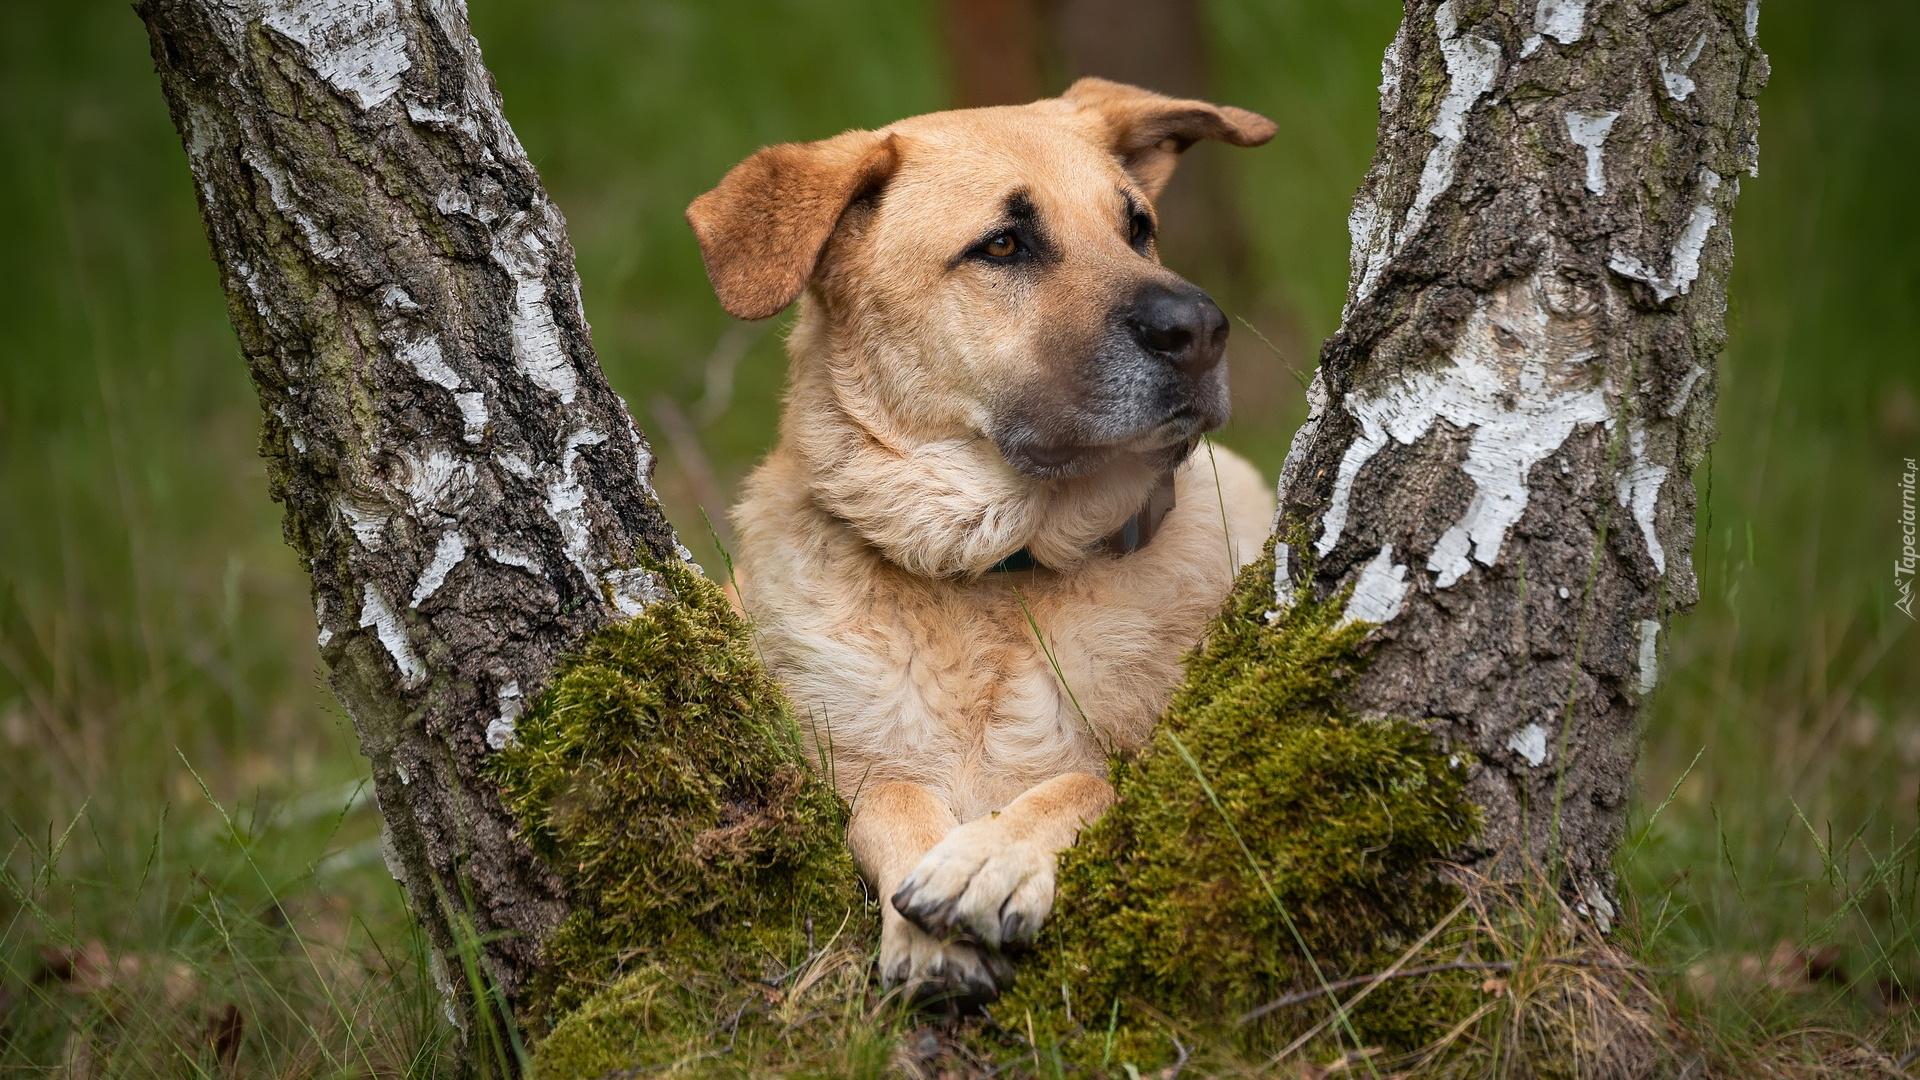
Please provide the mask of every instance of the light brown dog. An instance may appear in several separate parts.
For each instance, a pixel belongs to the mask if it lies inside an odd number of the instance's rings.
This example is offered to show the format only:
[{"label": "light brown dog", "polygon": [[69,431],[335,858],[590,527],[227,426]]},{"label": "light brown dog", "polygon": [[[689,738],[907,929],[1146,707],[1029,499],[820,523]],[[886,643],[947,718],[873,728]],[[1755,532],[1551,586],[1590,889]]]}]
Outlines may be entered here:
[{"label": "light brown dog", "polygon": [[789,344],[792,371],[776,449],[751,477],[736,509],[736,575],[766,659],[801,710],[853,811],[848,840],[859,868],[884,899],[881,971],[885,983],[972,1000],[990,999],[1011,977],[999,948],[1032,937],[1052,907],[1055,856],[1114,800],[1105,776],[1109,754],[1140,749],[1236,570],[1259,551],[1274,507],[1268,486],[1242,458],[1196,441],[1228,418],[1224,317],[1204,293],[1158,264],[1152,204],[1185,148],[1203,137],[1256,146],[1273,135],[1272,122],[1248,112],[1085,78],[1060,97],[1022,106],[937,113],[813,143],[766,147],[739,165],[687,211],[721,304],[739,318],[768,318],[804,294]]}]

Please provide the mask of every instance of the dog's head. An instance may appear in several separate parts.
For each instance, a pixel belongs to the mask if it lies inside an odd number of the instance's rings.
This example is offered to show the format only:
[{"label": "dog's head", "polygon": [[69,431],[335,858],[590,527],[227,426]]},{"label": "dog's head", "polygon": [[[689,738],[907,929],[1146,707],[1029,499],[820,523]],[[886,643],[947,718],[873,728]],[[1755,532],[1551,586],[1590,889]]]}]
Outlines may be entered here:
[{"label": "dog's head", "polygon": [[1082,79],[1061,97],[1019,106],[936,113],[817,142],[766,147],[739,165],[687,210],[722,306],[741,319],[770,318],[807,290],[835,363],[844,364],[893,427],[927,439],[986,436],[1014,469],[1039,480],[1087,475],[1120,456],[1171,464],[1229,416],[1224,351],[1229,325],[1209,296],[1158,263],[1154,203],[1184,149],[1206,137],[1248,147],[1265,142],[1276,130],[1270,121],[1246,110],[1169,97],[1098,79]]}]

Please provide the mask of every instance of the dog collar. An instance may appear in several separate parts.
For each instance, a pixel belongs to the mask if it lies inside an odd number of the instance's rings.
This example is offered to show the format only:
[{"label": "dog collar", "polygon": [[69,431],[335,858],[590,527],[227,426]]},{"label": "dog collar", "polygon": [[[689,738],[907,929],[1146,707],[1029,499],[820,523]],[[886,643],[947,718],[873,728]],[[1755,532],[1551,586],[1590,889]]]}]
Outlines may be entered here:
[{"label": "dog collar", "polygon": [[[1145,547],[1158,532],[1166,516],[1175,506],[1174,472],[1170,470],[1162,474],[1158,484],[1139,511],[1127,519],[1119,529],[1102,540],[1095,549],[1118,555],[1126,555]],[[1024,547],[993,565],[988,572],[1006,572],[1038,569],[1044,566]]]}]

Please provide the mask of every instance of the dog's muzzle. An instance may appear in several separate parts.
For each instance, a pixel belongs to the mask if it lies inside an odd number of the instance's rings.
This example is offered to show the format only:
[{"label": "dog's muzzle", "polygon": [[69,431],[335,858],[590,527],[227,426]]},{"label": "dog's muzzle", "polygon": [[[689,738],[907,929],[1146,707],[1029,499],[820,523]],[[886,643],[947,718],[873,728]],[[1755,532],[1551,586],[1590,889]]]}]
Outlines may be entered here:
[{"label": "dog's muzzle", "polygon": [[1177,278],[1170,283],[1150,282],[1109,313],[1106,328],[1079,364],[1041,391],[1024,393],[1002,412],[991,436],[1005,459],[1022,472],[1043,480],[1090,474],[1121,453],[1144,454],[1164,469],[1178,463],[1198,436],[1224,425],[1229,413],[1224,357],[1230,324],[1208,294]]}]

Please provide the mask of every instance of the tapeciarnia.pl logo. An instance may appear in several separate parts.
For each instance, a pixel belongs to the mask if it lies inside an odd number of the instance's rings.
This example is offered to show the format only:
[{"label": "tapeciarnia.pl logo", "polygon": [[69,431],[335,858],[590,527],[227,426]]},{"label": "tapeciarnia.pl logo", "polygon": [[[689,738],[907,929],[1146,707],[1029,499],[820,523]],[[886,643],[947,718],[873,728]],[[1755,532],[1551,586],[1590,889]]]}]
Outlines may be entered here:
[{"label": "tapeciarnia.pl logo", "polygon": [[1901,553],[1895,564],[1896,607],[1911,619],[1915,618],[1913,607],[1913,589],[1917,558],[1916,549],[1916,516],[1915,499],[1916,463],[1914,458],[1906,458],[1900,482],[1902,505],[1900,520],[1902,539]]}]

